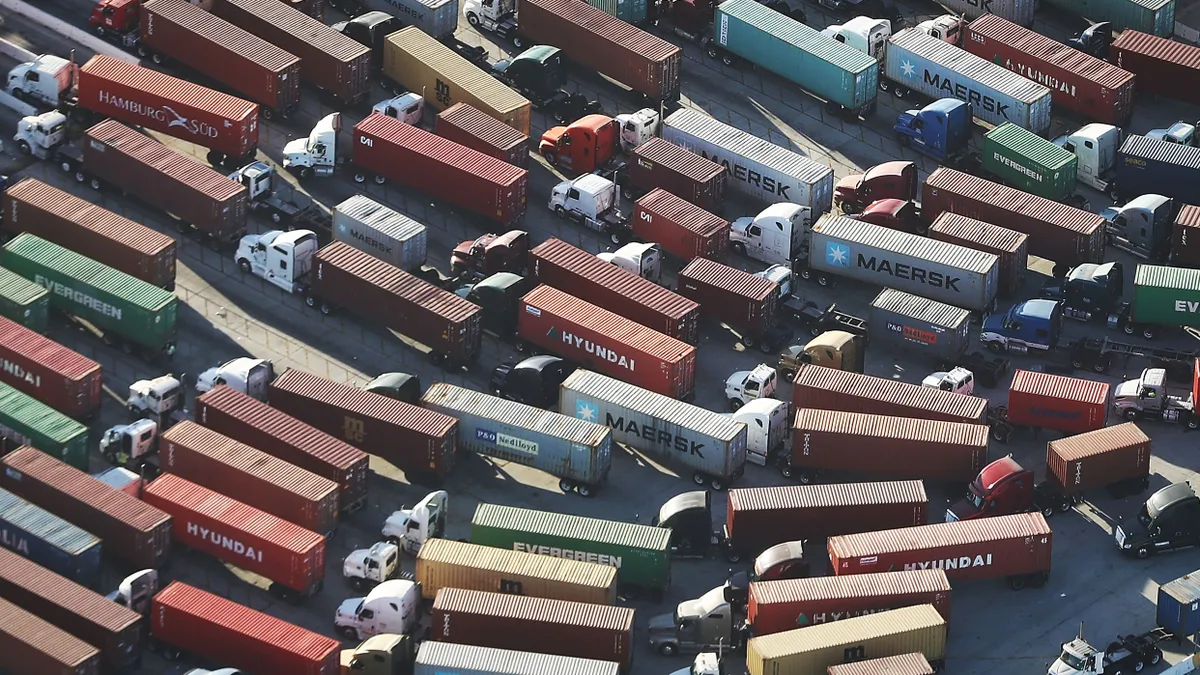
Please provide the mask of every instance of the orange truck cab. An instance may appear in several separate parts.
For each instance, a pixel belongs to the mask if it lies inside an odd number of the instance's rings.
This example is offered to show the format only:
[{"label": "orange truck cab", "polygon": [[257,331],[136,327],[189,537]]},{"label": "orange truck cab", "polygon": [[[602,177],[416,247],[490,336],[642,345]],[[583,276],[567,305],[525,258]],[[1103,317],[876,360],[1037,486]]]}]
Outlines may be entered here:
[{"label": "orange truck cab", "polygon": [[914,201],[899,199],[882,199],[871,203],[859,214],[855,218],[862,221],[888,228],[915,234],[924,234],[927,228],[920,218],[920,209],[918,204]]},{"label": "orange truck cab", "polygon": [[847,214],[857,213],[873,202],[883,199],[897,199],[911,201],[916,199],[918,185],[916,165],[911,161],[893,161],[874,166],[864,173],[846,176],[839,181],[834,192],[834,202]]},{"label": "orange truck cab", "polygon": [[88,22],[93,31],[102,38],[113,39],[132,33],[137,33],[139,26],[139,11],[141,0],[99,0],[94,6]]},{"label": "orange truck cab", "polygon": [[539,152],[552,166],[568,169],[579,174],[589,173],[603,167],[615,157],[620,146],[620,128],[618,122],[611,117],[596,114],[586,116],[566,126],[553,127],[544,133],[539,144]]}]

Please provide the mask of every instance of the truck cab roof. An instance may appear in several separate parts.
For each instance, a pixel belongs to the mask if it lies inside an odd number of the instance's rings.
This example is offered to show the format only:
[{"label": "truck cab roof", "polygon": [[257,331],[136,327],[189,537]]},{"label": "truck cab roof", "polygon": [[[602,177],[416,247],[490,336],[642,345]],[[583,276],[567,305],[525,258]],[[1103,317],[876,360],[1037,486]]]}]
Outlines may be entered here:
[{"label": "truck cab roof", "polygon": [[680,602],[676,610],[677,618],[682,619],[692,617],[702,617],[728,603],[726,596],[726,586],[719,586],[712,589],[699,598]]},{"label": "truck cab roof", "polygon": [[1021,303],[1019,312],[1021,316],[1049,321],[1054,316],[1060,301],[1045,299],[1031,299]]},{"label": "truck cab roof", "polygon": [[1128,209],[1138,208],[1153,211],[1172,201],[1171,198],[1155,194],[1146,194],[1138,197],[1128,202],[1124,207]]},{"label": "truck cab roof", "polygon": [[983,469],[976,480],[977,484],[986,491],[991,491],[1001,482],[1011,476],[1026,470],[1010,456],[1006,456],[990,463]]},{"label": "truck cab roof", "polygon": [[696,510],[702,510],[707,511],[711,509],[711,497],[707,491],[694,491],[678,495],[670,499],[660,507],[658,515],[658,527],[674,527],[673,520],[680,514]]},{"label": "truck cab roof", "polygon": [[1183,482],[1165,487],[1152,494],[1145,504],[1146,515],[1153,519],[1157,518],[1163,512],[1178,504],[1197,498],[1189,483]]},{"label": "truck cab roof", "polygon": [[791,560],[803,559],[804,555],[803,541],[790,541],[774,545],[764,551],[754,560],[754,571],[756,576],[761,577],[769,569],[781,563]]}]

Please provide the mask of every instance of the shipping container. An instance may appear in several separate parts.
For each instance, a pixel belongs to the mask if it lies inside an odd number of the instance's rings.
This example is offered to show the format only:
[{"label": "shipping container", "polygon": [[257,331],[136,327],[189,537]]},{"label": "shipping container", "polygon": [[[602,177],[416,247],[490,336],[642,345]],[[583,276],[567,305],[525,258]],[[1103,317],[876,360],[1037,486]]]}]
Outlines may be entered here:
[{"label": "shipping container", "polygon": [[455,103],[439,113],[435,121],[434,133],[442,137],[518,167],[526,168],[529,160],[530,146],[530,137],[469,103]]},{"label": "shipping container", "polygon": [[99,538],[6,490],[0,489],[0,545],[67,579],[89,588],[95,588],[100,580],[100,571],[102,544]]},{"label": "shipping container", "polygon": [[632,663],[634,609],[443,587],[437,594],[432,607],[431,625],[435,626],[434,639],[439,641],[508,650],[537,652],[618,663],[622,671],[628,671]]},{"label": "shipping container", "polygon": [[897,656],[885,657],[829,666],[827,670],[828,675],[934,675],[934,670],[924,655],[919,653],[911,653]]},{"label": "shipping container", "polygon": [[393,118],[378,114],[373,114],[357,124],[353,131],[353,160],[358,169],[354,176],[356,183],[365,181],[369,172],[375,175],[375,180],[390,179],[400,185],[423,191],[431,197],[505,225],[512,225],[522,217],[526,208],[527,171]]},{"label": "shipping container", "polygon": [[749,587],[748,619],[754,636],[763,636],[797,628],[820,625],[908,606],[925,604],[932,605],[946,622],[950,622],[951,602],[951,588],[944,571],[935,569],[879,573],[752,582]]},{"label": "shipping container", "polygon": [[[691,151],[659,138],[653,138],[634,148],[628,170],[627,183],[640,191],[647,192],[654,189],[662,189],[702,209],[718,212],[724,205],[724,193],[727,175],[724,167]],[[634,192],[627,186],[624,191],[626,197],[632,197]]]},{"label": "shipping container", "polygon": [[680,48],[585,3],[577,3],[573,0],[520,0],[517,8],[519,16],[518,34],[526,44],[556,46],[572,61],[586,69],[601,73],[655,102],[668,103],[679,100],[682,62],[682,52]]},{"label": "shipping container", "polygon": [[467,365],[478,358],[482,343],[481,310],[478,306],[427,282],[366,252],[358,250],[343,242],[335,242],[316,251],[311,274],[315,304],[320,304],[322,312],[331,307],[342,307],[364,319],[381,322],[385,326],[424,344],[435,362],[447,361],[460,366]]},{"label": "shipping container", "polygon": [[585,0],[589,5],[630,24],[639,25],[646,21],[648,9],[646,0]]},{"label": "shipping container", "polygon": [[227,386],[219,386],[195,399],[196,420],[206,427],[335,482],[339,487],[339,514],[346,515],[365,506],[369,468],[369,456],[351,445],[296,418]]},{"label": "shipping container", "polygon": [[102,538],[106,544],[105,553],[110,557],[121,562],[125,568],[134,570],[163,568],[171,552],[171,517],[166,513],[120,490],[114,489],[82,471],[32,448],[21,448],[0,459],[5,470],[0,475],[0,487]]},{"label": "shipping container", "polygon": [[52,623],[44,620],[5,600],[0,600],[0,653],[4,654],[3,664],[6,669],[11,668],[14,675],[100,675],[102,664],[100,652],[96,648],[66,632]]},{"label": "shipping container", "polygon": [[730,490],[724,532],[728,547],[735,553],[754,556],[777,544],[790,541],[820,539],[834,535],[926,524],[928,500],[921,480],[890,482],[761,487]]},{"label": "shipping container", "polygon": [[1193,572],[1160,586],[1157,594],[1156,611],[1157,625],[1176,635],[1187,636],[1200,632],[1200,572]]},{"label": "shipping container", "polygon": [[613,662],[529,652],[524,652],[443,642],[427,641],[421,644],[413,668],[413,675],[490,675],[498,673],[506,675],[543,675],[550,673],[557,675],[616,675],[620,666]]},{"label": "shipping container", "polygon": [[[113,120],[106,120],[87,130],[83,148],[83,167],[88,173],[166,213],[178,224],[201,231],[213,240],[226,244],[236,243],[246,231],[247,188],[224,175],[171,149],[155,140]],[[179,0],[151,0],[159,2]]]},{"label": "shipping container", "polygon": [[174,238],[30,177],[5,191],[3,198],[3,215],[0,219],[6,234],[30,233],[88,257],[148,283],[172,291],[175,284],[177,247]]},{"label": "shipping container", "polygon": [[179,582],[173,582],[152,598],[149,627],[151,635],[160,641],[184,651],[224,665],[255,673],[287,673],[291,675],[336,675],[339,671],[340,643],[336,640],[310,631],[227,599]]},{"label": "shipping container", "polygon": [[993,309],[998,291],[998,259],[995,255],[842,216],[827,214],[813,227],[808,265],[814,269],[868,283],[899,289],[973,310],[986,311]]},{"label": "shipping container", "polygon": [[1074,192],[1077,174],[1078,158],[1074,153],[1015,124],[1006,123],[985,133],[982,154],[982,170],[997,177],[1000,181],[1023,191],[1055,201],[1063,201]]},{"label": "shipping container", "polygon": [[613,428],[613,439],[656,460],[686,467],[697,484],[709,483],[714,489],[724,489],[742,475],[745,466],[747,427],[725,416],[591,371],[580,369],[570,375],[559,387],[559,410],[563,413]]},{"label": "shipping container", "polygon": [[641,240],[658,243],[665,251],[681,259],[686,263],[697,257],[719,260],[724,258],[729,248],[730,222],[698,206],[663,189],[655,189],[635,202],[630,222],[630,227],[634,235]]},{"label": "shipping container", "polygon": [[678,273],[678,291],[682,295],[700,304],[702,316],[725,324],[737,331],[746,345],[751,346],[761,337],[776,326],[776,310],[781,298],[780,287],[773,281],[706,258],[696,258]]},{"label": "shipping container", "polygon": [[517,312],[517,336],[522,343],[555,354],[595,371],[633,383],[650,391],[681,400],[691,400],[695,393],[696,348],[688,344],[547,285],[541,285],[521,298]]},{"label": "shipping container", "polygon": [[99,364],[37,333],[0,316],[0,382],[51,406],[59,412],[77,419],[90,419],[101,407],[102,370]]},{"label": "shipping container", "polygon": [[932,223],[927,233],[930,238],[993,254],[999,258],[999,295],[1010,296],[1017,294],[1025,280],[1028,266],[1028,235],[1020,232],[944,210]]},{"label": "shipping container", "polygon": [[1144,194],[1155,194],[1181,201],[1194,200],[1192,189],[1200,177],[1200,149],[1178,143],[1130,134],[1125,137],[1116,159],[1116,192],[1123,198],[1131,199]]},{"label": "shipping container", "polygon": [[[1037,0],[991,0],[987,2],[981,2],[977,0],[939,0],[939,4],[957,14],[961,15],[968,20],[976,20],[982,17],[994,16],[1021,26],[1028,26],[1032,25],[1037,7]],[[964,48],[969,48],[964,44]]]},{"label": "shipping container", "polygon": [[1010,387],[1007,414],[1008,421],[1015,425],[1058,431],[1068,434],[1078,434],[1102,428],[1106,425],[1109,405],[1109,384],[1104,382],[1017,369]]},{"label": "shipping container", "polygon": [[1151,454],[1151,440],[1132,422],[1115,425],[1052,441],[1047,444],[1047,458],[1048,478],[1056,482],[1063,494],[1076,494],[1083,491],[1124,482],[1142,481],[1142,484],[1148,484]]},{"label": "shipping container", "polygon": [[238,166],[253,159],[259,140],[259,108],[255,103],[113,57],[97,53],[79,71],[77,90],[78,105],[99,115],[156,131],[209,149],[208,160],[215,165],[225,161]]},{"label": "shipping container", "polygon": [[988,416],[988,399],[948,392],[883,378],[837,370],[811,364],[802,364],[797,371],[793,386],[792,405],[796,409],[810,408],[948,421],[983,424]]},{"label": "shipping container", "polygon": [[832,40],[820,32],[755,0],[726,0],[717,7],[713,30],[716,44],[762,69],[773,73],[791,82],[820,99],[841,107],[856,116],[869,114],[874,110],[878,91],[879,65],[875,58],[843,42]]},{"label": "shipping container", "polygon": [[50,299],[50,293],[44,287],[6,269],[0,268],[0,315],[36,333],[44,334],[48,331]]},{"label": "shipping container", "polygon": [[277,0],[213,0],[211,10],[215,15],[301,59],[300,79],[332,95],[340,106],[353,105],[365,99],[371,91],[371,48],[326,25],[323,21]]},{"label": "shipping container", "polygon": [[964,309],[897,290],[885,288],[870,304],[868,323],[869,336],[872,343],[897,347],[934,359],[944,364],[952,362],[964,354],[970,345],[970,312]]},{"label": "shipping container", "polygon": [[324,581],[326,541],[322,536],[175,475],[165,474],[150,483],[143,491],[144,501],[172,515],[174,541],[227,563],[261,576],[273,582],[272,587],[280,595],[303,598],[320,590]]},{"label": "shipping container", "polygon": [[726,169],[728,189],[767,203],[788,202],[810,207],[813,220],[832,208],[834,178],[832,169],[807,157],[803,151],[777,145],[748,132],[721,122],[704,113],[681,107],[663,120],[661,135],[663,139],[712,161]]},{"label": "shipping container", "polygon": [[415,578],[421,585],[423,598],[433,600],[441,588],[453,588],[581,602],[602,605],[615,604],[617,587],[617,571],[614,566],[496,548],[446,539],[431,539],[422,546],[417,556]]},{"label": "shipping container", "polygon": [[262,106],[260,112],[264,118],[271,119],[277,116],[285,119],[298,109],[300,94],[301,58],[216,16],[185,0],[149,0],[141,7],[139,51],[156,53],[179,62]]},{"label": "shipping container", "polygon": [[831,568],[835,576],[886,571],[937,569],[944,570],[951,582],[1007,577],[1012,588],[1022,588],[1027,584],[1039,587],[1049,578],[1051,563],[1052,532],[1041,513],[1029,513],[933,524],[914,527],[832,537],[827,544]]},{"label": "shipping container", "polygon": [[670,584],[670,529],[632,523],[584,517],[557,512],[526,509],[493,504],[482,503],[477,506],[471,521],[470,541],[474,544],[612,566],[617,569],[618,584],[634,593],[648,591],[660,597]]},{"label": "shipping container", "polygon": [[1138,323],[1168,326],[1200,326],[1200,269],[1139,264],[1134,278],[1131,319]]},{"label": "shipping container", "polygon": [[1200,268],[1200,206],[1184,205],[1177,216],[1174,225],[1170,246],[1170,262],[1174,265],[1183,267]]},{"label": "shipping container", "polygon": [[398,400],[362,390],[349,384],[339,383],[296,369],[290,369],[271,383],[268,396],[269,403],[280,410],[305,421],[313,426],[366,452],[378,456],[405,471],[411,481],[414,476],[443,478],[453,467],[458,435],[458,420],[435,411],[423,409]]},{"label": "shipping container", "polygon": [[434,383],[421,398],[420,405],[458,420],[459,448],[504,461],[537,468],[560,478],[560,487],[566,491],[577,490],[582,496],[592,496],[607,480],[611,465],[612,443],[610,430],[601,425],[446,383]]},{"label": "shipping container", "polygon": [[[1024,27],[1031,24],[1036,3],[1028,0],[1014,0],[1028,9],[1028,20],[1020,21],[996,11],[997,5],[1009,3],[993,1],[990,6],[991,14],[984,14],[970,23],[962,40],[963,49],[981,58],[1000,65],[1050,89],[1054,109],[1068,110],[1101,123],[1124,126],[1128,123],[1133,109],[1136,77],[1132,73]],[[966,6],[974,0],[954,0]]]},{"label": "shipping container", "polygon": [[340,10],[348,16],[355,17],[369,11],[381,11],[397,17],[401,17],[403,25],[413,25],[427,34],[439,39],[452,37],[458,28],[460,5],[459,0],[328,0],[329,5]]},{"label": "shipping container", "polygon": [[1047,4],[1070,14],[1080,15],[1090,22],[1110,22],[1114,31],[1121,31],[1124,36],[1132,32],[1141,31],[1166,38],[1173,35],[1176,23],[1176,0],[1047,0]]},{"label": "shipping container", "polygon": [[535,281],[569,293],[582,300],[601,307],[669,336],[693,345],[698,344],[699,336],[698,329],[699,307],[696,303],[637,275],[599,259],[595,255],[556,238],[550,238],[531,250],[529,254],[528,275]]},{"label": "shipping container", "polygon": [[[1161,37],[1134,30],[1126,30],[1111,44],[1109,60],[1119,67],[1134,73],[1137,78],[1137,90],[1140,95],[1152,94],[1195,104],[1200,102],[1200,47],[1169,39],[1170,32]],[[1165,0],[1173,7],[1173,0]]]},{"label": "shipping container", "polygon": [[[99,650],[104,664],[113,672],[126,672],[139,664],[143,638],[142,615],[129,609],[13,553],[0,548],[0,598],[59,628]],[[5,665],[12,664],[5,658]]]},{"label": "shipping container", "polygon": [[4,383],[0,383],[0,435],[12,442],[9,447],[29,445],[74,467],[85,471],[88,467],[88,428],[45,404]]},{"label": "shipping container", "polygon": [[951,212],[1017,231],[1029,235],[1028,254],[1045,258],[1070,268],[1083,263],[1101,263],[1105,261],[1104,243],[1105,219],[1100,215],[1033,195],[963,172],[941,167],[928,176],[922,188],[922,217],[930,223],[946,212]]},{"label": "shipping container", "polygon": [[372,255],[407,272],[414,272],[420,269],[427,259],[427,230],[426,226],[364,195],[355,195],[336,205],[332,212],[334,240],[346,243],[354,248]]}]

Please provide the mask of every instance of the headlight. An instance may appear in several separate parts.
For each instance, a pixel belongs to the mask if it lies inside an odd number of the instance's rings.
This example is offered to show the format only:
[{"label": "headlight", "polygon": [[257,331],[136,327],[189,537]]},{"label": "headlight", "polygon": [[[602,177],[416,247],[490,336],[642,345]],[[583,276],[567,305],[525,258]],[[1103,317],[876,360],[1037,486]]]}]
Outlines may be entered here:
[{"label": "headlight", "polygon": [[1122,545],[1123,550],[1128,550],[1132,548],[1132,544],[1127,542]]}]

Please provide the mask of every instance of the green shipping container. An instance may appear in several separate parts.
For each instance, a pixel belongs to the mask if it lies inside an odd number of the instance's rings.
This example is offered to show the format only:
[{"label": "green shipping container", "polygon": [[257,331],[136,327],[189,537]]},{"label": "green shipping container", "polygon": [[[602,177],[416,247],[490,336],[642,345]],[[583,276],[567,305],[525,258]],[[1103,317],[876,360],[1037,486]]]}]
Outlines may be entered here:
[{"label": "green shipping container", "polygon": [[587,4],[610,15],[632,24],[640,24],[646,21],[647,15],[647,0],[586,0]]},{"label": "green shipping container", "polygon": [[49,293],[46,289],[27,279],[9,270],[0,268],[0,315],[33,331],[42,334],[47,333],[50,301]]},{"label": "green shipping container", "polygon": [[82,471],[89,471],[88,431],[87,427],[33,398],[5,384],[0,384],[0,434],[19,445],[30,445]]},{"label": "green shipping container", "polygon": [[172,293],[33,235],[23,234],[10,241],[0,252],[0,264],[48,289],[52,307],[85,320],[104,331],[114,333],[137,345],[154,352],[172,352],[176,333],[177,297]]},{"label": "green shipping container", "polygon": [[475,544],[614,566],[618,568],[618,583],[626,590],[638,589],[662,592],[670,584],[670,529],[490,504],[479,504],[472,519],[470,541]]},{"label": "green shipping container", "polygon": [[1046,0],[1047,4],[1082,17],[1093,23],[1106,21],[1112,23],[1114,31],[1131,29],[1163,37],[1172,37],[1175,25],[1175,0]]},{"label": "green shipping container", "polygon": [[1075,187],[1077,175],[1077,155],[1013,123],[1005,123],[986,134],[984,138],[982,163],[983,169],[999,178],[1001,182],[1026,192],[1055,201],[1061,201],[1071,194]]},{"label": "green shipping container", "polygon": [[1200,270],[1195,269],[1148,265],[1138,265],[1135,276],[1131,312],[1131,319],[1138,323],[1159,325],[1200,327]]}]

